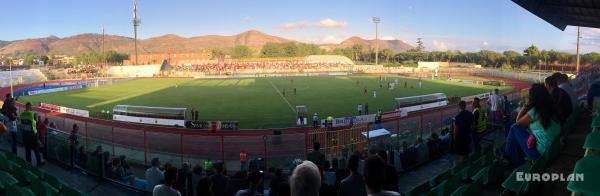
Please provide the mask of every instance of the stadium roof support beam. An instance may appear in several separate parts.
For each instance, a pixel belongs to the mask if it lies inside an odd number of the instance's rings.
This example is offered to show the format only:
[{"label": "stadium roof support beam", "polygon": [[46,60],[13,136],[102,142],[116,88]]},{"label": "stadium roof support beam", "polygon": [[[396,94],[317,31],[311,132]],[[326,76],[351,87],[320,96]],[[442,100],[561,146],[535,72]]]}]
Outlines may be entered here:
[{"label": "stadium roof support beam", "polygon": [[511,0],[515,3],[549,23],[561,30],[565,29],[567,25],[596,28],[600,28],[600,2],[593,0]]}]

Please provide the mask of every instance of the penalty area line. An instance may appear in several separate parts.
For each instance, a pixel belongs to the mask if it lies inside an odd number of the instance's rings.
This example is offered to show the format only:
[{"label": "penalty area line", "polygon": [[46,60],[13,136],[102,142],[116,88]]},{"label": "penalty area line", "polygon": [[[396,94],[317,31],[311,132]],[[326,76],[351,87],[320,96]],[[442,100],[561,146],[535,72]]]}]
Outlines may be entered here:
[{"label": "penalty area line", "polygon": [[279,96],[285,101],[294,114],[296,113],[295,109],[294,108],[290,103],[283,95],[273,83],[269,80],[268,80],[271,85],[276,91]]}]

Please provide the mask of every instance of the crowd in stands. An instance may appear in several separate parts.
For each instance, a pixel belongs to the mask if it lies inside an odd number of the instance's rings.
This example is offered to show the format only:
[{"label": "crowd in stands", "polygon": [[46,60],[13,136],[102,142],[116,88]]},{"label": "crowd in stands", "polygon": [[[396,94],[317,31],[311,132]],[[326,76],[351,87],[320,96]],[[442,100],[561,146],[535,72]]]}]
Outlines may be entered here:
[{"label": "crowd in stands", "polygon": [[103,66],[91,65],[78,65],[80,66],[75,66],[67,68],[66,69],[65,71],[69,74],[93,74],[100,73],[103,68]]},{"label": "crowd in stands", "polygon": [[173,66],[173,71],[201,72],[206,74],[225,73],[253,73],[265,71],[272,72],[301,72],[310,70],[313,71],[337,71],[348,70],[347,66],[333,63],[316,63],[294,62],[236,62],[234,63],[213,63],[189,65],[177,65]]}]

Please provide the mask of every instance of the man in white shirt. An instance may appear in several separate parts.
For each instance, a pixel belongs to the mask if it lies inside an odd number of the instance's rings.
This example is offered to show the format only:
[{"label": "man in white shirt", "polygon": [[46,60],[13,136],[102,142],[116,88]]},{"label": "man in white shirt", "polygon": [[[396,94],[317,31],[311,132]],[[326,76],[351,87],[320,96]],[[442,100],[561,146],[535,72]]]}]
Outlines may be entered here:
[{"label": "man in white shirt", "polygon": [[497,127],[495,126],[499,119],[500,123],[502,120],[502,114],[500,110],[502,103],[502,99],[499,94],[499,90],[498,89],[494,89],[493,93],[490,96],[488,100],[488,104],[490,104],[490,109],[492,117],[493,128]]},{"label": "man in white shirt", "polygon": [[177,168],[172,167],[168,168],[167,168],[164,174],[164,184],[156,185],[153,190],[152,195],[155,196],[181,196],[181,193],[175,189],[173,187],[176,181],[177,177]]},{"label": "man in white shirt", "polygon": [[147,187],[146,185],[148,191],[152,191],[156,185],[161,184],[161,183],[163,179],[164,178],[163,173],[159,168],[160,164],[160,162],[158,158],[152,158],[151,163],[152,167],[148,168],[145,172],[145,178],[147,182]]}]

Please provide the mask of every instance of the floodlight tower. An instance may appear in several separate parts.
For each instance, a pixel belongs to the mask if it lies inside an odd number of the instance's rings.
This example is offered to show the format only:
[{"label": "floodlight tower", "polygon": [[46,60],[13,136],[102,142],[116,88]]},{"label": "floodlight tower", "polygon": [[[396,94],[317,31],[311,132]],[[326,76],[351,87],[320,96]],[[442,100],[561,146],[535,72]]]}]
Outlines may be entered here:
[{"label": "floodlight tower", "polygon": [[378,53],[379,49],[378,34],[378,25],[380,22],[380,18],[378,17],[374,17],[373,16],[372,21],[375,25],[375,43],[376,47],[375,54],[375,65],[378,65]]},{"label": "floodlight tower", "polygon": [[132,20],[134,31],[134,41],[135,59],[135,65],[139,64],[138,63],[138,57],[137,40],[137,29],[140,24],[140,20],[137,17],[137,0],[133,0],[134,5],[133,10],[133,22]]}]

